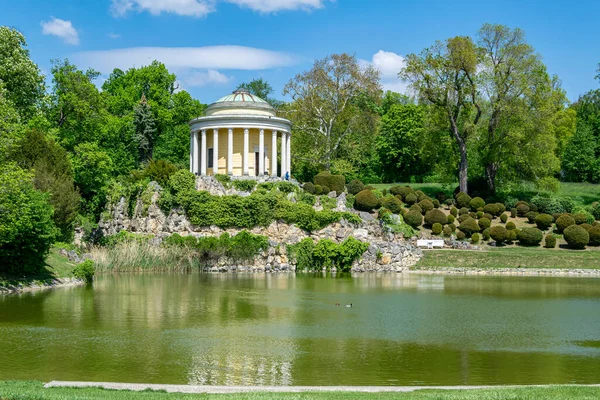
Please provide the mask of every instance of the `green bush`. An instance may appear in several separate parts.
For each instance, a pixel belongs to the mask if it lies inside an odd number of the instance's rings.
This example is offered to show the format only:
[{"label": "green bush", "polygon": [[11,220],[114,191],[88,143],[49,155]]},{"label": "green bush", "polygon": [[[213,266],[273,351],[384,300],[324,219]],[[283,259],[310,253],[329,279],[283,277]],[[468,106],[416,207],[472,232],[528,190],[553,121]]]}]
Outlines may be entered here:
[{"label": "green bush", "polygon": [[345,189],[345,177],[342,175],[334,175],[327,171],[323,171],[314,177],[314,183],[319,185],[328,187],[332,191],[336,191],[338,197]]},{"label": "green bush", "polygon": [[598,226],[594,226],[588,230],[589,238],[589,245],[592,246],[600,246],[600,226],[596,225]]},{"label": "green bush", "polygon": [[355,195],[359,193],[360,191],[364,190],[365,186],[360,180],[356,179],[355,179],[346,185],[348,192],[349,193]]},{"label": "green bush", "polygon": [[456,225],[452,223],[451,223],[447,225],[453,234],[456,230]]},{"label": "green bush", "polygon": [[224,187],[228,188],[231,181],[231,177],[229,175],[223,174],[215,174],[214,177],[217,181],[221,183]]},{"label": "green bush", "polygon": [[380,203],[382,207],[384,207],[392,212],[392,213],[396,214],[400,213],[400,212],[402,208],[402,203],[397,198],[393,196],[389,196],[382,199]]},{"label": "green bush", "polygon": [[403,186],[397,185],[390,188],[390,192],[395,195],[400,195],[404,200],[408,194],[415,194],[415,202],[417,201],[416,199],[416,195],[413,189],[408,186]]},{"label": "green bush", "polygon": [[73,276],[78,279],[80,279],[87,283],[92,283],[95,272],[94,262],[91,260],[86,260],[77,265],[72,271]]},{"label": "green bush", "polygon": [[531,199],[531,206],[535,205],[537,207],[537,211],[541,213],[551,214],[562,214],[567,212],[571,212],[573,207],[572,200],[566,198],[563,200],[556,198],[543,197],[539,196],[536,196]]},{"label": "green bush", "polygon": [[423,199],[417,204],[421,207],[422,211],[423,214],[434,209],[433,203],[429,200],[427,199]]},{"label": "green bush", "polygon": [[509,230],[515,230],[516,228],[516,226],[514,222],[511,221],[506,224],[506,229]]},{"label": "green bush", "polygon": [[476,220],[472,218],[468,218],[462,222],[461,223],[458,227],[459,230],[465,233],[466,236],[470,236],[474,233],[479,231],[481,229],[480,228]]},{"label": "green bush", "polygon": [[563,233],[566,228],[577,223],[575,221],[571,216],[567,214],[563,214],[563,215],[559,217],[556,221],[556,226],[557,230],[559,233]]},{"label": "green bush", "polygon": [[480,241],[480,235],[478,233],[474,233],[471,238],[471,242],[474,244],[478,244]]},{"label": "green bush", "polygon": [[480,197],[475,197],[471,199],[469,203],[470,208],[474,211],[476,211],[481,208],[482,208],[486,205],[484,200]]},{"label": "green bush", "polygon": [[[283,193],[292,193],[296,191],[298,187],[294,183],[288,182],[279,182],[275,185],[279,191]],[[325,189],[326,188],[322,189],[325,190]]]},{"label": "green bush", "polygon": [[194,174],[186,170],[179,170],[170,177],[169,181],[169,185],[174,194],[186,193],[188,192],[195,191],[195,186],[196,178]]},{"label": "green bush", "polygon": [[291,262],[296,264],[296,268],[299,270],[308,270],[314,268],[314,264],[313,255],[315,245],[312,238],[306,238],[294,245],[287,245],[287,251]]},{"label": "green bush", "polygon": [[418,203],[426,199],[431,201],[431,200],[423,191],[419,190],[415,191],[415,193],[417,196]]},{"label": "green bush", "polygon": [[371,190],[364,189],[356,195],[355,199],[355,203],[354,205],[357,210],[370,212],[374,209],[378,207],[379,201]]},{"label": "green bush", "polygon": [[526,204],[521,204],[517,205],[516,209],[517,211],[517,215],[520,217],[525,217],[528,212],[530,212],[530,207],[525,203]]},{"label": "green bush", "polygon": [[468,194],[461,192],[459,192],[456,197],[456,201],[457,205],[459,208],[468,207],[470,202],[472,199]]},{"label": "green bush", "polygon": [[315,245],[311,239],[307,238],[295,245],[288,245],[287,247],[291,260],[296,263],[298,269],[320,269],[325,268],[329,269],[334,268],[344,271],[349,271],[354,261],[361,257],[368,248],[370,244],[361,242],[353,237],[350,237],[340,244],[337,244],[329,239],[322,239]]},{"label": "green bush", "polygon": [[572,215],[573,219],[575,220],[576,224],[580,225],[584,223],[588,223],[590,224],[594,222],[594,218],[593,215],[586,210],[582,208],[578,208],[576,213]]},{"label": "green bush", "polygon": [[486,228],[488,229],[483,230],[482,235],[483,240],[485,241],[489,241],[491,236],[490,235],[490,228]]},{"label": "green bush", "polygon": [[458,215],[458,209],[456,207],[452,206],[450,210],[450,215],[454,216],[456,218]]},{"label": "green bush", "polygon": [[455,217],[451,214],[447,216],[447,223],[454,223],[455,221]]},{"label": "green bush", "polygon": [[550,233],[549,233],[545,236],[544,243],[544,247],[547,248],[555,248],[556,246],[556,238]]},{"label": "green bush", "polygon": [[540,242],[542,241],[543,235],[542,231],[540,229],[531,227],[533,228],[524,228],[518,232],[518,238],[521,245],[526,246],[539,246]]},{"label": "green bush", "polygon": [[517,210],[516,208],[512,208],[510,212],[511,214],[511,218],[516,218],[517,216]]},{"label": "green bush", "polygon": [[304,182],[303,189],[304,191],[311,194],[315,194],[315,185],[311,182],[306,182],[305,184]]},{"label": "green bush", "polygon": [[480,228],[484,230],[491,227],[491,221],[487,218],[484,217],[484,218],[479,219],[478,224]]},{"label": "green bush", "polygon": [[600,202],[594,202],[590,207],[590,212],[594,218],[596,220],[600,220]]},{"label": "green bush", "polygon": [[503,214],[500,215],[500,219],[502,223],[506,223],[508,219],[508,215],[503,213]]},{"label": "green bush", "polygon": [[466,237],[465,233],[461,231],[458,231],[456,234],[456,238],[461,241],[465,239]]},{"label": "green bush", "polygon": [[448,219],[444,212],[438,209],[434,209],[427,212],[426,212],[424,220],[425,221],[425,225],[426,227],[430,227],[434,225],[435,223],[439,223],[441,226],[445,225],[448,221]]},{"label": "green bush", "polygon": [[416,203],[417,201],[417,196],[413,193],[408,193],[404,198],[405,203],[409,205],[412,205]]},{"label": "green bush", "polygon": [[475,213],[476,218],[479,219],[483,217],[484,216],[484,212],[483,211],[479,211]]},{"label": "green bush", "polygon": [[332,190],[327,186],[321,186],[321,190],[323,195],[328,195]]},{"label": "green bush", "polygon": [[534,211],[531,211],[527,213],[525,217],[527,218],[528,222],[532,224],[535,223],[535,219],[539,213]]},{"label": "green bush", "polygon": [[458,220],[457,218],[458,222],[458,223],[462,223],[464,221],[469,218],[471,218],[471,216],[467,214],[461,214],[463,215],[459,215]]},{"label": "green bush", "polygon": [[314,195],[319,195],[323,194],[323,188],[322,186],[317,184],[318,185],[314,185],[315,189]]},{"label": "green bush", "polygon": [[547,214],[538,214],[535,218],[535,223],[538,228],[543,231],[547,230],[548,229],[552,226],[554,222],[554,218],[551,215]]},{"label": "green bush", "polygon": [[409,209],[409,211],[416,211],[422,214],[422,210],[420,206],[417,204],[413,204]]},{"label": "green bush", "polygon": [[441,224],[436,222],[432,226],[432,233],[435,235],[439,235],[442,233],[443,227]]},{"label": "green bush", "polygon": [[587,223],[583,223],[583,224],[578,225],[582,227],[587,231],[589,231],[592,227],[593,226]]},{"label": "green bush", "polygon": [[177,167],[169,161],[163,160],[151,160],[146,167],[142,173],[151,180],[155,181],[163,187],[168,184],[171,176],[177,172]]},{"label": "green bush", "polygon": [[417,228],[422,225],[423,221],[423,217],[421,213],[414,210],[410,211],[404,215],[404,219],[406,223],[410,226],[414,228]]},{"label": "green bush", "polygon": [[482,218],[486,218],[491,221],[494,219],[494,216],[488,213],[484,213],[481,217]]},{"label": "green bush", "polygon": [[450,237],[454,231],[449,227],[451,226],[445,225],[443,229],[443,235],[447,237]]},{"label": "green bush", "polygon": [[490,236],[497,244],[501,244],[509,240],[509,232],[504,226],[498,225],[490,228],[489,232]]},{"label": "green bush", "polygon": [[515,241],[518,239],[519,231],[518,229],[513,229],[515,230],[510,230],[508,231],[509,235],[509,237],[508,241]]},{"label": "green bush", "polygon": [[237,190],[240,191],[245,192],[249,192],[253,191],[256,185],[256,181],[248,179],[249,180],[235,180],[231,182],[233,187]]},{"label": "green bush", "polygon": [[440,208],[440,204],[439,200],[435,199],[433,200],[432,201],[432,202],[434,206],[435,209]]},{"label": "green bush", "polygon": [[565,228],[563,234],[565,240],[570,248],[577,249],[584,249],[587,244],[590,242],[590,237],[588,233],[585,229],[578,225],[573,224]]},{"label": "green bush", "polygon": [[465,207],[463,207],[459,209],[458,213],[459,217],[461,215],[468,215],[469,213],[469,209]]}]

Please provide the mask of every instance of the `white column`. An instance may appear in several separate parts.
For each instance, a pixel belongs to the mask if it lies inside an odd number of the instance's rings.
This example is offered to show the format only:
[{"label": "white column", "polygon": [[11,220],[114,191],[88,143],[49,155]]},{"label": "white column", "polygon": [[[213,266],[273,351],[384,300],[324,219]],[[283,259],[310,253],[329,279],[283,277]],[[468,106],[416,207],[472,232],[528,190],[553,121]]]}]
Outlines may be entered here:
[{"label": "white column", "polygon": [[281,166],[280,177],[285,179],[287,161],[286,160],[286,148],[287,150],[286,141],[286,133],[282,131],[281,136]]},{"label": "white column", "polygon": [[206,176],[207,172],[207,147],[206,134],[206,130],[202,130],[201,133],[201,154],[200,158],[201,166],[200,170],[202,176]]},{"label": "white column", "polygon": [[233,129],[229,128],[231,129],[228,129],[228,147],[227,166],[227,174],[229,175],[233,175]]},{"label": "white column", "polygon": [[259,176],[263,176],[265,171],[264,158],[264,130],[260,128],[259,135],[259,170],[257,174]]},{"label": "white column", "polygon": [[243,150],[244,154],[243,155],[243,175],[245,176],[249,175],[249,167],[248,163],[249,159],[249,129],[244,129],[244,145]]},{"label": "white column", "polygon": [[218,141],[219,137],[218,133],[219,133],[218,129],[213,129],[213,175],[217,174],[218,172],[218,162],[219,158],[218,147]]},{"label": "white column", "polygon": [[193,173],[194,157],[193,159],[194,153],[193,155],[194,145],[194,131],[190,131],[190,152],[189,156],[190,160],[190,172]]},{"label": "white column", "polygon": [[270,164],[271,168],[271,176],[277,177],[277,131],[273,129],[272,134],[272,152]]},{"label": "white column", "polygon": [[287,133],[286,145],[287,145],[286,159],[287,167],[287,172],[289,172],[291,179],[291,133]]},{"label": "white column", "polygon": [[193,161],[194,159],[193,167],[193,171],[191,171],[195,174],[198,174],[199,154],[198,153],[199,148],[198,137],[198,131],[194,132],[193,145]]}]

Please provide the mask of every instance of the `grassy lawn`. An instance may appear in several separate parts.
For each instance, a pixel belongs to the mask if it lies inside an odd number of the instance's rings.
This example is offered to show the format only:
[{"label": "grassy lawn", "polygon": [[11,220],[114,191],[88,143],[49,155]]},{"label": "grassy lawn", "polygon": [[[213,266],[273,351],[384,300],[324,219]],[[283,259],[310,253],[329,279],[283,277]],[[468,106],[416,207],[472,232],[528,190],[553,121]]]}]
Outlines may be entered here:
[{"label": "grassy lawn", "polygon": [[4,276],[0,275],[0,286],[14,285],[21,284],[25,285],[34,282],[50,282],[56,278],[69,277],[71,276],[71,272],[75,266],[75,264],[70,262],[67,258],[59,254],[58,249],[52,248],[46,260],[46,264],[43,271],[35,275],[21,276]]},{"label": "grassy lawn", "polygon": [[423,268],[446,268],[450,267],[459,268],[553,268],[600,269],[600,250],[579,250],[534,248],[518,247],[511,247],[499,248],[483,245],[484,250],[480,251],[452,250],[426,250],[423,257],[416,266]]},{"label": "grassy lawn", "polygon": [[82,400],[105,399],[110,400],[141,399],[145,400],[164,399],[204,399],[227,400],[274,400],[278,399],[291,400],[316,400],[363,399],[386,400],[390,399],[411,400],[464,400],[537,399],[565,399],[590,400],[600,398],[600,387],[553,386],[543,387],[516,387],[464,390],[423,390],[407,393],[345,393],[341,392],[319,393],[257,393],[235,394],[188,394],[156,392],[150,391],[141,392],[119,391],[90,388],[75,389],[71,388],[54,388],[44,389],[42,382],[0,382],[0,400],[40,400],[44,399],[53,400]]}]

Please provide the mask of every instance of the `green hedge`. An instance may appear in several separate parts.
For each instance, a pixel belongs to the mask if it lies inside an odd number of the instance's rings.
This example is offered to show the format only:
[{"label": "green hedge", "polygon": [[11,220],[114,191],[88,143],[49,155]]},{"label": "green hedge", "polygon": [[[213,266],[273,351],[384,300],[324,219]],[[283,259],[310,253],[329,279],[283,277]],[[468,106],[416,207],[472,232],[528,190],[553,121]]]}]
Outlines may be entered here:
[{"label": "green hedge", "polygon": [[570,225],[563,231],[564,238],[568,244],[569,247],[575,249],[584,249],[587,244],[589,243],[590,239],[588,232],[582,227],[578,225]]},{"label": "green hedge", "polygon": [[342,175],[334,175],[327,171],[323,171],[314,177],[314,181],[315,185],[319,185],[328,187],[331,191],[336,191],[337,195],[340,195],[345,189],[345,177]]},{"label": "green hedge", "polygon": [[354,207],[358,210],[370,212],[374,209],[378,207],[379,201],[371,190],[364,189],[355,196],[355,200]]},{"label": "green hedge", "polygon": [[539,245],[543,238],[543,234],[541,230],[537,228],[524,228],[518,232],[518,238],[520,243],[525,246],[539,246]]},{"label": "green hedge", "polygon": [[249,180],[235,180],[231,182],[231,183],[236,190],[246,192],[252,192],[256,186],[256,182],[257,181],[248,179]]},{"label": "green hedge", "polygon": [[354,261],[361,257],[369,247],[369,243],[364,243],[352,237],[350,237],[343,242],[338,244],[329,239],[321,239],[316,245],[311,238],[307,238],[296,244],[287,246],[288,254],[292,262],[295,262],[298,269],[302,270],[306,269],[310,270],[326,268],[327,269],[335,268],[342,271],[349,271]]}]

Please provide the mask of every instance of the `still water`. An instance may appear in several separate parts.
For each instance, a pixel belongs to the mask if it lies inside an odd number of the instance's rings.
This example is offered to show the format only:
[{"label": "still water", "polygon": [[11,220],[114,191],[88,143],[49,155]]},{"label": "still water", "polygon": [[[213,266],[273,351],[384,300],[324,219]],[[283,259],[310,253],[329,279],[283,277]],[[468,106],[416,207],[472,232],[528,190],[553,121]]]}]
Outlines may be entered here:
[{"label": "still water", "polygon": [[193,274],[127,274],[99,276],[91,287],[77,287],[0,297],[0,379],[74,380],[223,385],[408,385],[600,383],[600,280],[576,278],[428,276],[396,274],[325,277],[316,275],[217,275]]}]

